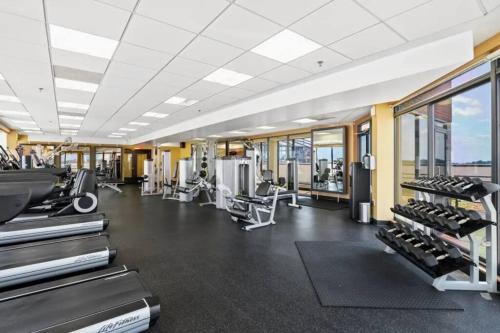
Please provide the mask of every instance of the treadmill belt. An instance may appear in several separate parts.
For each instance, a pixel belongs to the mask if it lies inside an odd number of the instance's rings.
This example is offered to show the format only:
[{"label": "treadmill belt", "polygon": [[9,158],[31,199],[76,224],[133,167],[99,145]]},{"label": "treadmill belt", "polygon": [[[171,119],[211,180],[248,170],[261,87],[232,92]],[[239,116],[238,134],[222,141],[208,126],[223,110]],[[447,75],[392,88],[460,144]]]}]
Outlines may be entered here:
[{"label": "treadmill belt", "polygon": [[56,259],[61,258],[77,256],[97,250],[105,249],[110,247],[109,239],[105,236],[101,235],[90,237],[73,237],[65,238],[54,241],[46,241],[29,243],[16,246],[5,247],[0,249],[0,270],[29,265]]},{"label": "treadmill belt", "polygon": [[109,277],[69,286],[6,301],[0,303],[0,312],[2,316],[0,323],[0,332],[8,332],[13,333],[35,331],[77,320],[89,315],[108,310],[152,296],[151,293],[145,289],[136,271],[129,272]]}]

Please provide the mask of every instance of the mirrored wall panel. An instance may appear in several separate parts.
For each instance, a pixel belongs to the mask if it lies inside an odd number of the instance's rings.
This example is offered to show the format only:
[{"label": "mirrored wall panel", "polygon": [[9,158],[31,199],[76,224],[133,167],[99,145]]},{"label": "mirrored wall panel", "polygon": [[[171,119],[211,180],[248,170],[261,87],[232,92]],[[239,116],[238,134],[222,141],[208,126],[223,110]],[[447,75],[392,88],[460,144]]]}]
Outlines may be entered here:
[{"label": "mirrored wall panel", "polygon": [[315,191],[335,192],[344,193],[346,186],[345,172],[346,138],[346,132],[345,127],[340,127],[336,128],[314,130],[312,133],[313,142],[312,159],[312,189]]}]

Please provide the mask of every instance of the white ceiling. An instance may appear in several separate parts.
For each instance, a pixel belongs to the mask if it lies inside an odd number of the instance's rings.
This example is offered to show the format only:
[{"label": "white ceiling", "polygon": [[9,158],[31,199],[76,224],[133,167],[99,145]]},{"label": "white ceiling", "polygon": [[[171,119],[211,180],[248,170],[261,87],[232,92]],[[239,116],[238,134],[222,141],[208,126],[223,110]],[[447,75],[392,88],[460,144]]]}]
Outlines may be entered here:
[{"label": "white ceiling", "polygon": [[[315,90],[308,98],[313,99],[359,89],[417,75],[421,84],[428,82],[445,68],[465,62],[470,56],[471,47],[500,31],[500,0],[235,0],[138,0],[13,0],[0,2],[0,72],[6,81],[0,81],[0,95],[16,95],[22,103],[0,102],[0,110],[26,110],[43,134],[31,136],[38,139],[61,138],[59,114],[81,113],[84,117],[74,141],[132,143],[167,137],[184,138],[206,127],[215,131],[217,123],[234,125],[238,118],[246,119],[254,114],[252,123],[267,125],[271,118],[262,116],[263,112],[277,114],[285,106],[306,101],[306,96],[291,98],[294,86]],[[363,71],[365,67],[401,52],[417,49],[423,45],[430,45],[440,54],[427,59],[430,64],[414,63],[412,71],[374,82],[358,83],[342,90],[328,81]],[[118,46],[110,60],[50,47],[49,24],[55,25],[118,41]],[[320,45],[318,49],[285,64],[251,52],[253,48],[286,28]],[[101,74],[102,78],[96,93],[54,87],[54,65]],[[222,67],[255,77],[232,87],[202,80],[207,75]],[[465,31],[472,31],[474,39],[458,54],[450,54],[445,42],[438,44],[431,43]],[[244,112],[227,106],[259,99],[283,90],[291,90],[272,102]],[[192,106],[171,105],[162,103],[174,95],[200,101]],[[88,110],[57,108],[57,101],[90,104]],[[123,139],[107,137],[122,127],[137,129]],[[148,111],[169,114],[165,119],[147,118],[142,115]],[[360,109],[345,102],[344,109],[334,109],[354,114]],[[409,87],[392,91],[388,98],[408,91]],[[128,125],[133,121],[150,123],[146,126]],[[319,116],[318,112],[306,111],[302,116]],[[16,129],[19,125],[4,118],[8,125]],[[188,123],[196,123],[196,128],[186,128]],[[376,99],[366,99],[366,107]]]}]

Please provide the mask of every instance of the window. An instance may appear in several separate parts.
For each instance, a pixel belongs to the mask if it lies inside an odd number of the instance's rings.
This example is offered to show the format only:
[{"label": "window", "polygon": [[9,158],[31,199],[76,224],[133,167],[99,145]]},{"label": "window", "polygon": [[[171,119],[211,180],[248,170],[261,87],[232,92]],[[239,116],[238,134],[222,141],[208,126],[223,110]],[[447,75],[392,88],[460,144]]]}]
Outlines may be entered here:
[{"label": "window", "polygon": [[410,181],[428,175],[428,110],[426,106],[414,111],[404,114],[396,119],[397,147],[397,181],[396,196],[398,203],[405,204],[409,198],[414,198],[414,192],[406,189],[402,189],[399,184],[406,181]]},{"label": "window", "polygon": [[7,149],[7,133],[3,132],[5,131],[0,130],[0,145],[6,149]]}]

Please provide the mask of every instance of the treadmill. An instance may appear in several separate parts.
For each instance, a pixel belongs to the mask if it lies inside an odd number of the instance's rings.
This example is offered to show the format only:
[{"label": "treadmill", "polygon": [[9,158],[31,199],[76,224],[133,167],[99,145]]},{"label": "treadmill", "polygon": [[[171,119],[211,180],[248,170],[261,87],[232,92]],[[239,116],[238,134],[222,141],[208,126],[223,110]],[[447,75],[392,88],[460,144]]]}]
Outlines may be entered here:
[{"label": "treadmill", "polygon": [[28,219],[18,219],[12,220],[4,224],[0,224],[0,245],[12,244],[37,240],[55,238],[90,233],[100,232],[105,230],[109,224],[109,220],[105,218],[104,213],[94,213],[92,214],[84,214],[61,216],[39,219],[40,218]]},{"label": "treadmill", "polygon": [[98,234],[75,236],[7,246],[0,248],[0,288],[66,274],[107,265],[112,262],[116,255],[117,250],[111,248],[107,234],[96,233]]},{"label": "treadmill", "polygon": [[154,297],[145,287],[139,277],[138,272],[123,266],[115,267],[76,276],[43,283],[2,293],[0,293],[0,311],[3,315],[0,325],[0,332],[20,333],[29,332],[104,332],[109,333],[142,332],[153,326],[160,314],[160,304],[158,298]]}]

